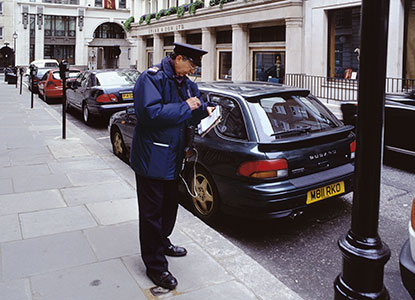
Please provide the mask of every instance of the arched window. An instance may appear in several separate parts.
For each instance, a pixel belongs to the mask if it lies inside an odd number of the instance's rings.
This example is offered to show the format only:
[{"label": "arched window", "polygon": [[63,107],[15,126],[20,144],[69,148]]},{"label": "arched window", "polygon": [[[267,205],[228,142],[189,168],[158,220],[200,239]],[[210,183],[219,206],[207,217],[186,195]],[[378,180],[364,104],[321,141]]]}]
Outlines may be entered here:
[{"label": "arched window", "polygon": [[122,27],[119,25],[115,23],[104,23],[97,28],[94,33],[94,38],[115,39],[124,39],[125,37],[125,33]]}]

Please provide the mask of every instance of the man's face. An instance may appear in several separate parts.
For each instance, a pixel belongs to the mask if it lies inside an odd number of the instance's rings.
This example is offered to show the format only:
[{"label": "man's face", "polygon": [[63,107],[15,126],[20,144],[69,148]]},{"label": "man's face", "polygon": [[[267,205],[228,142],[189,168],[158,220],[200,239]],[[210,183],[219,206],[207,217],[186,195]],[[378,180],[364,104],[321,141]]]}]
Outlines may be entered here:
[{"label": "man's face", "polygon": [[185,59],[182,55],[178,55],[174,61],[174,67],[175,71],[178,76],[184,76],[188,74],[193,74],[196,70],[196,65],[192,63],[189,59]]}]

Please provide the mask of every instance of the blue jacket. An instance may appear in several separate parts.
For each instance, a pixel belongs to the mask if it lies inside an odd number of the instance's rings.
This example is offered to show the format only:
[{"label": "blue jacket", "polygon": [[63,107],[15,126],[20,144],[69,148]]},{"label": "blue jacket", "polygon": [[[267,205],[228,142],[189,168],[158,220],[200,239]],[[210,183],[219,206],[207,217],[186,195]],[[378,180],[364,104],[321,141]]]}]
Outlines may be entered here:
[{"label": "blue jacket", "polygon": [[176,179],[181,169],[184,152],[186,126],[199,124],[200,120],[208,115],[206,108],[208,103],[204,103],[193,112],[185,101],[192,96],[201,97],[196,84],[187,77],[185,77],[180,89],[174,77],[175,73],[173,68],[169,61],[170,57],[165,57],[160,64],[143,72],[138,79],[134,88],[134,104],[137,121],[132,142],[130,160],[131,166],[138,175],[152,179],[171,180]]}]

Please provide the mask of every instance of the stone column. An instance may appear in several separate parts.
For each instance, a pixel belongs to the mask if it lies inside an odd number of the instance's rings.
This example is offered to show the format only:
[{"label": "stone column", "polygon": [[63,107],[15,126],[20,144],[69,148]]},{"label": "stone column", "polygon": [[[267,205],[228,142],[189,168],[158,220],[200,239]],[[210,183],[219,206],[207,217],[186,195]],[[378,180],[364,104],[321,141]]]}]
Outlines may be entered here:
[{"label": "stone column", "polygon": [[145,70],[146,66],[147,57],[146,56],[146,39],[142,36],[138,36],[136,42],[137,53],[136,60],[136,66],[138,71],[142,72]]},{"label": "stone column", "polygon": [[76,34],[75,55],[75,65],[79,67],[86,67],[88,64],[88,47],[85,40],[84,35],[84,30],[80,31],[78,27],[76,29]]},{"label": "stone column", "polygon": [[244,81],[249,80],[250,69],[249,48],[248,46],[249,36],[246,25],[240,24],[232,25],[232,81]]},{"label": "stone column", "polygon": [[405,12],[403,3],[400,1],[390,1],[388,42],[387,61],[386,77],[398,78],[402,78],[403,76],[402,72],[403,68],[403,56],[404,34],[404,16]]},{"label": "stone column", "polygon": [[185,32],[183,31],[178,31],[180,32],[175,32],[174,35],[174,42],[183,43],[187,42],[186,41],[185,36]]},{"label": "stone column", "polygon": [[303,73],[303,35],[302,18],[292,17],[294,18],[286,18],[286,50],[285,73]]},{"label": "stone column", "polygon": [[203,49],[209,52],[202,57],[202,81],[211,81],[215,80],[216,60],[216,38],[215,29],[210,27],[211,28],[202,28],[202,49]]},{"label": "stone column", "polygon": [[35,22],[35,60],[39,60],[44,59],[44,23],[43,6],[38,6],[37,9],[37,13],[42,15],[42,24],[38,25],[39,19],[39,15],[36,15]]},{"label": "stone column", "polygon": [[160,34],[154,34],[153,36],[154,40],[153,51],[153,64],[159,64],[163,58],[164,56],[163,49],[164,43],[163,36]]},{"label": "stone column", "polygon": [[[29,24],[25,30],[24,26],[21,22],[17,25],[17,29],[18,37],[16,40],[16,65],[29,65],[30,55],[30,31]],[[21,15],[18,16],[21,18]]]}]

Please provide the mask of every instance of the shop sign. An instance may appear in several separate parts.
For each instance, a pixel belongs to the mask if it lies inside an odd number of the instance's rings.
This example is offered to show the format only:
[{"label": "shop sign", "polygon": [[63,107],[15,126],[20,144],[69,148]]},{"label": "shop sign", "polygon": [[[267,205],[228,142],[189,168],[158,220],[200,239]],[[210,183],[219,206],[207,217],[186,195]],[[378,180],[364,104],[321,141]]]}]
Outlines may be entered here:
[{"label": "shop sign", "polygon": [[149,31],[150,34],[159,33],[171,32],[176,31],[182,30],[184,29],[184,25],[183,24],[179,24],[177,25],[172,25],[155,28],[150,28]]}]

